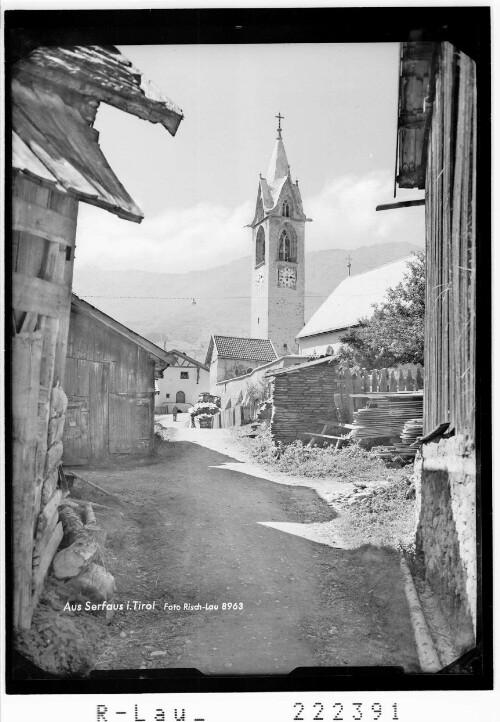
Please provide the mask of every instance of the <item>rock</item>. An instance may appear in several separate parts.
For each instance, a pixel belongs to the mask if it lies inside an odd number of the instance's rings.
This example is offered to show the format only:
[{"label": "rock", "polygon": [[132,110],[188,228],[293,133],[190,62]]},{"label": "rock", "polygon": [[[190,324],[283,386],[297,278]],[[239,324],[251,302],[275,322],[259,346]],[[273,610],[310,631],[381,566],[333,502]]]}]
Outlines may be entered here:
[{"label": "rock", "polygon": [[123,631],[121,631],[119,636],[122,638],[126,638],[127,636],[127,634]]},{"label": "rock", "polygon": [[97,544],[95,540],[91,539],[79,539],[69,546],[56,554],[53,561],[53,572],[57,579],[65,579],[75,577],[88,566],[97,551]]}]

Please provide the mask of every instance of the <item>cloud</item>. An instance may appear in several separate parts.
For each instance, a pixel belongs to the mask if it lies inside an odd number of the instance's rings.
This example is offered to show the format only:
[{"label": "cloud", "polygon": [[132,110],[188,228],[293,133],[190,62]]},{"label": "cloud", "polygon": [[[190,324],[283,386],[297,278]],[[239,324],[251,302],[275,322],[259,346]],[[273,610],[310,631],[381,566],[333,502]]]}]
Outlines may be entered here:
[{"label": "cloud", "polygon": [[158,216],[144,219],[140,225],[122,220],[99,209],[81,203],[78,227],[76,256],[78,263],[97,266],[102,268],[147,270],[169,273],[178,273],[203,269],[223,264],[249,254],[251,246],[251,231],[243,227],[252,219],[253,205],[250,201],[234,209],[207,203],[201,203],[187,209],[169,210]]},{"label": "cloud", "polygon": [[[362,176],[345,176],[328,181],[317,196],[304,199],[304,207],[308,216],[315,221],[306,227],[307,250],[318,250],[328,248],[343,248],[348,249],[385,242],[405,241],[422,245],[424,241],[424,208],[418,207],[376,212],[376,205],[393,201],[393,188],[385,173],[371,172]],[[401,192],[401,198],[410,194]]]},{"label": "cloud", "polygon": [[[140,225],[121,220],[108,212],[81,203],[78,227],[76,256],[78,263],[123,270],[132,269],[176,273],[201,270],[223,264],[250,254],[252,233],[245,226],[253,217],[254,203],[250,200],[235,208],[205,202],[183,209],[167,210],[159,216],[146,218]],[[422,245],[424,236],[424,211],[422,207],[376,212],[374,206],[392,199],[392,187],[385,174],[373,172],[362,176],[345,176],[329,180],[317,196],[303,198],[306,213],[314,222],[306,225],[306,249],[310,251],[328,248],[352,248],[384,242],[405,241]]]}]

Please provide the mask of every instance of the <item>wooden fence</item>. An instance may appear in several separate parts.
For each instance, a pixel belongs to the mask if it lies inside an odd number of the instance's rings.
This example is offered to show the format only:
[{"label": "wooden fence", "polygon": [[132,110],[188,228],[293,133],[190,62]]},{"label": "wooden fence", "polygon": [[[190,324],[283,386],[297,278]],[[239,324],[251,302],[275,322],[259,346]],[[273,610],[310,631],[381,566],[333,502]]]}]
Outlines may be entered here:
[{"label": "wooden fence", "polygon": [[234,426],[239,426],[243,423],[244,413],[242,405],[237,405],[231,408],[223,410],[218,414],[214,416],[213,428],[226,428]]},{"label": "wooden fence", "polygon": [[423,390],[423,376],[421,364],[403,366],[402,367],[377,369],[368,370],[364,369],[357,371],[346,369],[338,371],[338,393],[335,399],[335,405],[339,410],[345,422],[351,423],[353,419],[353,413],[366,405],[366,399],[360,398],[353,398],[350,394],[360,394],[368,392],[393,392],[414,391]]},{"label": "wooden fence", "polygon": [[[343,420],[348,423],[352,423],[354,411],[364,407],[366,403],[366,398],[353,398],[351,394],[361,394],[367,392],[393,392],[414,391],[423,390],[423,370],[421,364],[409,365],[399,367],[356,371],[347,369],[337,370],[338,393],[334,394],[334,402]],[[214,419],[213,428],[228,428],[234,426],[239,426],[255,419],[261,402],[254,402],[247,405],[239,404],[221,411]]]}]

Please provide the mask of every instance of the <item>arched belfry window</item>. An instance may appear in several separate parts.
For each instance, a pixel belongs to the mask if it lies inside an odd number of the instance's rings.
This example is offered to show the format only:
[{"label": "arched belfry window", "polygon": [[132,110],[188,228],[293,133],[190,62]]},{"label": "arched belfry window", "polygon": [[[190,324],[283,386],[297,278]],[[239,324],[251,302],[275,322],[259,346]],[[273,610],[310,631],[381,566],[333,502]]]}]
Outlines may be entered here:
[{"label": "arched belfry window", "polygon": [[283,203],[282,208],[282,216],[286,217],[290,217],[290,205],[288,201],[286,199]]},{"label": "arched belfry window", "polygon": [[265,234],[263,229],[261,225],[258,230],[256,238],[256,265],[259,265],[265,262]]},{"label": "arched belfry window", "polygon": [[297,262],[297,245],[296,236],[293,230],[289,226],[280,232],[278,246],[278,260],[293,262]]}]

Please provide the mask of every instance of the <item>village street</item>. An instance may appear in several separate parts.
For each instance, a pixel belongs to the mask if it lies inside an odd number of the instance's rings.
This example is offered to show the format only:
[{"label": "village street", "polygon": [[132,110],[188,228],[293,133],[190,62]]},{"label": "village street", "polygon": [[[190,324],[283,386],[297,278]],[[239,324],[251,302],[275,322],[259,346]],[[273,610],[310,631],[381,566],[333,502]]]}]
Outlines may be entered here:
[{"label": "village street", "polygon": [[[109,569],[117,579],[117,602],[129,603],[130,609],[117,612],[109,628],[110,638],[100,651],[96,669],[153,668],[195,668],[205,673],[287,673],[299,666],[374,665],[400,665],[410,672],[418,668],[407,604],[395,553],[368,546],[355,550],[335,548],[265,525],[325,523],[335,517],[335,511],[310,488],[285,486],[254,475],[256,469],[204,445],[218,446],[225,430],[185,429],[183,421],[169,425],[167,441],[159,442],[157,463],[88,473],[88,479],[119,495],[122,502],[114,509],[99,512],[108,531]],[[155,604],[155,610],[139,609],[132,603]]]}]

